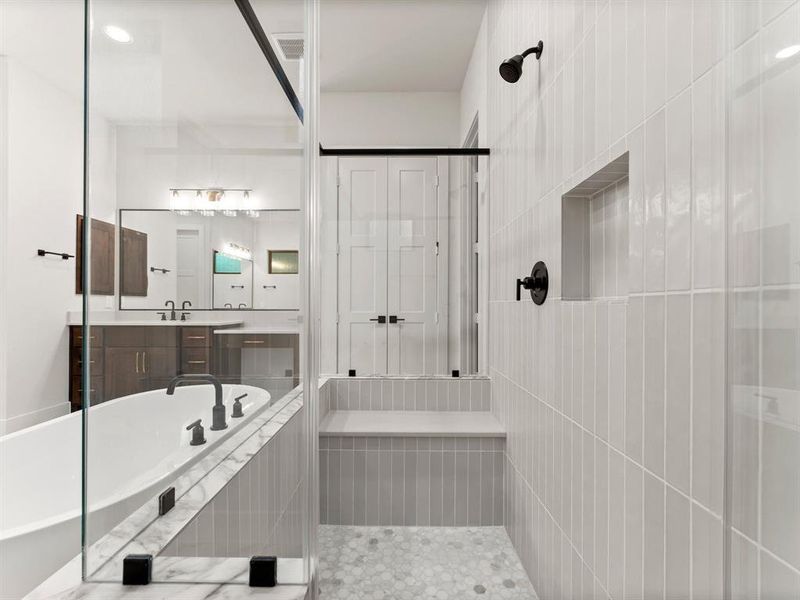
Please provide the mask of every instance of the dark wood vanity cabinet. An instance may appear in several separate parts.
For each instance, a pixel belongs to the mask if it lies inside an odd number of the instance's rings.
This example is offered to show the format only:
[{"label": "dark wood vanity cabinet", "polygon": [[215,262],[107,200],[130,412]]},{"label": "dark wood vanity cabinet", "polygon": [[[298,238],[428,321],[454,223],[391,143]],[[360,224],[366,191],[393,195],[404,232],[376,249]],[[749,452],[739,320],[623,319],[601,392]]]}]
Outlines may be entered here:
[{"label": "dark wood vanity cabinet", "polygon": [[106,400],[164,387],[177,372],[178,348],[176,327],[128,326],[106,327],[105,342],[105,386]]},{"label": "dark wood vanity cabinet", "polygon": [[[91,327],[90,332],[89,367],[90,379],[90,402],[94,404],[102,402],[106,396],[104,387],[105,379],[103,346],[104,342],[104,330],[100,327]],[[82,404],[83,384],[82,380],[83,366],[82,346],[83,340],[83,327],[70,327],[69,395],[69,399],[73,411],[81,408]]]},{"label": "dark wood vanity cabinet", "polygon": [[[171,379],[178,374],[216,373],[219,369],[214,363],[213,345],[215,328],[203,326],[164,325],[140,326],[113,325],[100,327],[92,327],[90,345],[91,405],[124,396],[166,387]],[[73,411],[81,408],[83,387],[81,383],[82,364],[81,349],[83,335],[81,326],[70,326],[71,339],[70,384],[69,396]]]},{"label": "dark wood vanity cabinet", "polygon": [[[123,396],[165,387],[171,378],[177,374],[179,348],[177,327],[123,326],[105,326],[90,328],[90,359],[91,401],[92,405]],[[80,409],[82,402],[82,350],[83,328],[78,326],[71,326],[70,390],[69,395],[73,410]]]},{"label": "dark wood vanity cabinet", "polygon": [[148,238],[147,234],[129,228],[121,227],[120,260],[120,295],[125,296],[131,296],[146,297],[148,292]]},{"label": "dark wood vanity cabinet", "polygon": [[181,327],[181,351],[180,374],[216,373],[216,369],[212,362],[213,328],[208,327]]},{"label": "dark wood vanity cabinet", "polygon": [[[214,351],[214,363],[217,376],[226,383],[240,383],[244,376],[251,380],[261,378],[265,381],[277,379],[291,380],[292,388],[299,383],[299,334],[281,333],[233,333],[216,335]],[[263,353],[252,353],[251,350],[263,350]],[[253,373],[259,373],[256,378]]]},{"label": "dark wood vanity cabinet", "polygon": [[[114,295],[115,277],[115,262],[114,257],[116,241],[116,228],[114,224],[91,218],[91,250],[89,259],[91,264],[91,295]],[[83,239],[84,219],[82,215],[77,215],[76,236],[76,294],[82,294]]]}]

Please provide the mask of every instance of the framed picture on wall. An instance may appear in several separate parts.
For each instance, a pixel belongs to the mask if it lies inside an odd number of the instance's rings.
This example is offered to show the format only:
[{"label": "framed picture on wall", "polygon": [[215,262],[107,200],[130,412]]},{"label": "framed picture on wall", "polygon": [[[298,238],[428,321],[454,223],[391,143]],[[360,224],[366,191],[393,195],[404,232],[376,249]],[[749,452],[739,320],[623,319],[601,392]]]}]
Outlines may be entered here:
[{"label": "framed picture on wall", "polygon": [[217,251],[214,251],[214,267],[213,274],[235,274],[237,275],[242,273],[241,262],[239,259],[228,256]]},{"label": "framed picture on wall", "polygon": [[268,274],[298,274],[298,250],[268,250]]}]

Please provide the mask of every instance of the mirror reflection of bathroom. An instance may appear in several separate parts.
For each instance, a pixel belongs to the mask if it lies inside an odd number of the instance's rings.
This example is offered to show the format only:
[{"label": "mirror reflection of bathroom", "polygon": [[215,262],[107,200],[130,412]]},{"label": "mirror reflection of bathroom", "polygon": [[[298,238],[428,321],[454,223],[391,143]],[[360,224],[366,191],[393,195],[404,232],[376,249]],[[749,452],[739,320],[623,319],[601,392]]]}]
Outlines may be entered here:
[{"label": "mirror reflection of bathroom", "polygon": [[299,293],[298,253],[301,223],[299,211],[295,209],[231,211],[205,215],[189,211],[122,209],[120,213],[120,310],[148,310],[163,311],[166,302],[173,299],[190,311],[209,310],[263,310],[298,311]]}]

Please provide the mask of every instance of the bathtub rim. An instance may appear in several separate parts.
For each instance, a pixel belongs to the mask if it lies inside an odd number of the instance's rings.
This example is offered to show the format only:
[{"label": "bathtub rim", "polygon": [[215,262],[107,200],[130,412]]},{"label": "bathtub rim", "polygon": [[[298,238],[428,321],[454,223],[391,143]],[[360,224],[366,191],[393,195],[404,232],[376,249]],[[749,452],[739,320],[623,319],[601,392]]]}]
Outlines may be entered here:
[{"label": "bathtub rim", "polygon": [[[252,440],[258,440],[260,449],[304,406],[302,383],[282,397],[273,401],[265,410],[230,436],[203,459],[196,463],[173,482],[176,489],[176,505],[187,494],[205,482],[226,483],[244,466],[249,459],[240,463],[236,454]],[[150,501],[105,535],[86,549],[86,565],[87,581],[115,581],[119,579],[117,569],[122,566],[113,564],[124,553],[138,553],[142,547],[148,548],[143,552],[157,555],[174,538],[183,526],[172,525],[178,529],[166,531],[166,521],[159,521],[161,527],[155,528],[163,538],[153,542],[151,528],[159,518],[156,503]],[[199,506],[183,512],[173,511],[161,518],[171,520],[184,519],[188,520],[196,515],[208,501]],[[270,433],[265,431],[270,425],[277,426],[276,430]],[[328,378],[320,378],[318,386],[322,387]]]},{"label": "bathtub rim", "polygon": [[[238,424],[236,428],[228,428],[216,439],[214,444],[203,445],[198,453],[182,464],[180,474],[166,473],[161,477],[149,480],[147,484],[141,486],[136,490],[128,490],[123,494],[117,494],[104,498],[90,507],[90,513],[105,510],[113,505],[126,501],[162,481],[172,481],[191,468],[220,445],[224,443],[274,403],[271,395],[267,390],[244,384],[223,384],[223,388],[228,387],[248,388],[266,395],[265,402],[246,415],[246,419]],[[32,522],[6,529],[0,529],[0,545],[23,536],[52,527],[58,524],[81,518],[82,509],[79,503],[77,508],[70,509]],[[0,437],[1,441],[34,431],[68,418],[75,418],[75,414],[83,411],[76,411]],[[130,395],[105,402],[93,407],[95,411],[130,398]],[[165,391],[165,387],[141,393]]]}]

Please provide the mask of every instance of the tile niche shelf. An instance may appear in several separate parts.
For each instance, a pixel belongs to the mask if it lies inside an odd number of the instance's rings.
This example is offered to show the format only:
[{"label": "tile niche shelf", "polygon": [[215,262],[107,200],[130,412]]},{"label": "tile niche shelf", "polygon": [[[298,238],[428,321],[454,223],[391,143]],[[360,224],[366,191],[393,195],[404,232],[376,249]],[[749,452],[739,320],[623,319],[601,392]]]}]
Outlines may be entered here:
[{"label": "tile niche shelf", "polygon": [[562,196],[562,297],[566,300],[585,300],[626,296],[628,292],[628,256],[629,156],[627,152],[606,165]]}]

